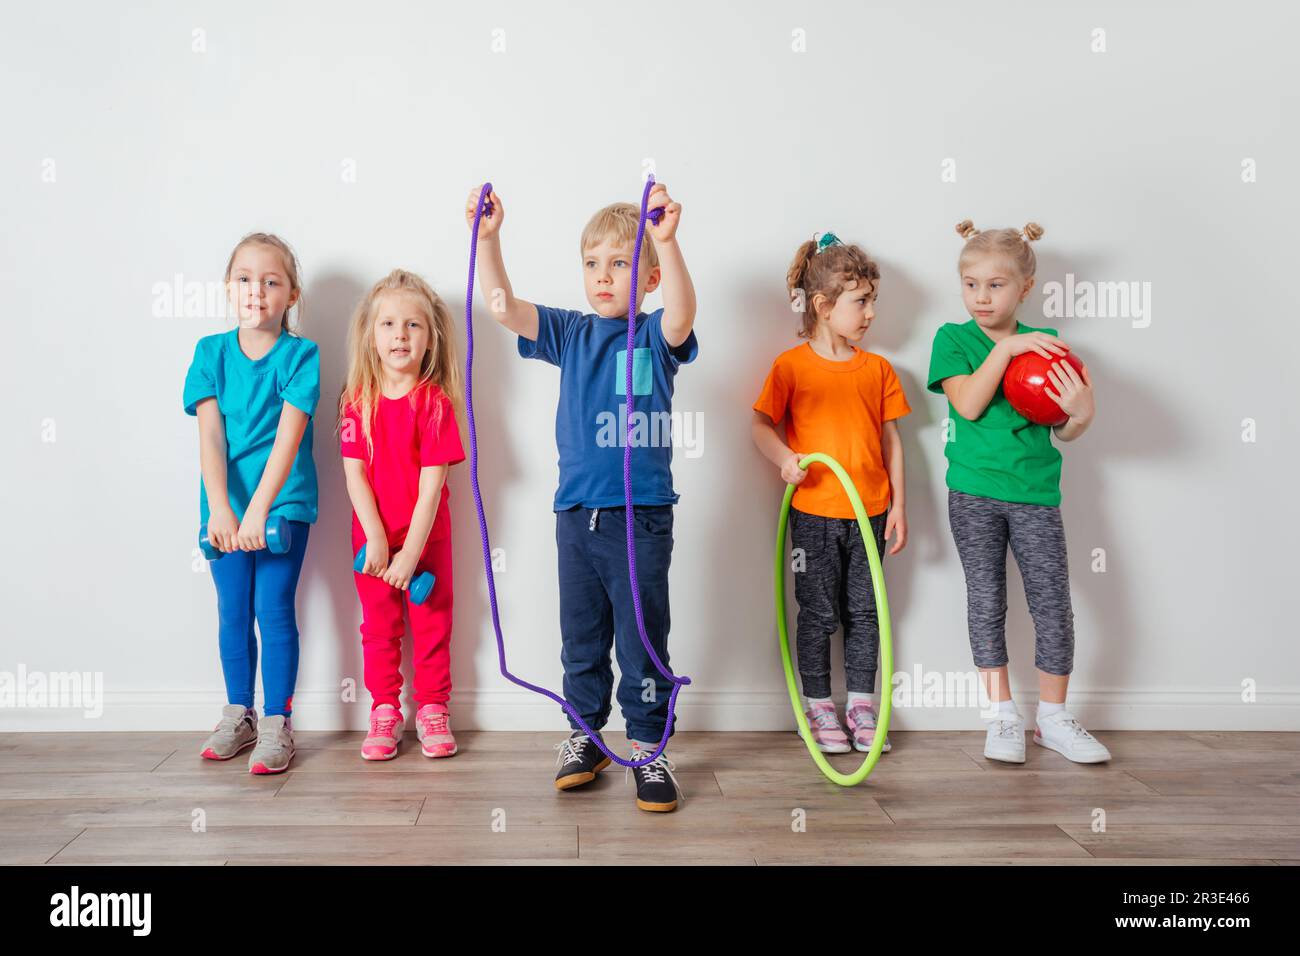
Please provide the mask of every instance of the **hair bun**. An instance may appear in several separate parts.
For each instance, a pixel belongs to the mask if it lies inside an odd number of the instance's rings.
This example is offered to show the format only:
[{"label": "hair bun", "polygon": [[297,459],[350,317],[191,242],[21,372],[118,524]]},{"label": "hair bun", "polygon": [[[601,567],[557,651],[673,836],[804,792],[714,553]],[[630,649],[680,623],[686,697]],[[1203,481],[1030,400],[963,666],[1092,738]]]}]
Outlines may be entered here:
[{"label": "hair bun", "polygon": [[1038,240],[1044,233],[1043,229],[1039,224],[1032,222],[1027,223],[1022,231],[1025,240],[1030,242]]},{"label": "hair bun", "polygon": [[968,219],[960,221],[956,226],[956,232],[963,238],[968,240],[980,232],[974,226],[972,221]]}]

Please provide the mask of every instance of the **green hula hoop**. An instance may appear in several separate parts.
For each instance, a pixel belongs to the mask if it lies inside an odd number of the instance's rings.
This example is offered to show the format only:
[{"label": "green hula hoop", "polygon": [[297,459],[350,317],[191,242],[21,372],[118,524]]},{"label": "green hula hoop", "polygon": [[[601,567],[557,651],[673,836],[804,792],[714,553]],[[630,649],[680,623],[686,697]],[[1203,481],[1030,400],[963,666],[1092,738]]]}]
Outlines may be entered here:
[{"label": "green hula hoop", "polygon": [[824,453],[811,453],[800,460],[800,467],[806,469],[813,463],[823,463],[833,471],[850,499],[866,550],[871,572],[880,635],[881,701],[876,731],[870,750],[860,767],[851,774],[839,773],[829,762],[814,742],[800,702],[789,645],[784,597],[787,529],[787,522],[795,485],[788,484],[781,507],[777,532],[774,568],[774,591],[779,640],[788,691],[799,731],[814,761],[828,779],[843,787],[858,785],[870,774],[881,754],[891,717],[892,677],[892,633],[888,601],[879,554],[867,514],[857,491],[848,475],[839,463]]}]

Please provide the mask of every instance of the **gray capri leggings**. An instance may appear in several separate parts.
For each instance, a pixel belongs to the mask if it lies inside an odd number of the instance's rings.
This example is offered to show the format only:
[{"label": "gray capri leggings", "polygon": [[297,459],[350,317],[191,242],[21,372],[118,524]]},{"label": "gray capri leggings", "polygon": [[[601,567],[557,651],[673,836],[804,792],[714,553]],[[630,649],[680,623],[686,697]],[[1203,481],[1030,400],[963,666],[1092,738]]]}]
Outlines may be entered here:
[{"label": "gray capri leggings", "polygon": [[1009,662],[1005,640],[1006,594],[1006,552],[1009,543],[1023,578],[1027,602],[1035,627],[1035,665],[1041,671],[1056,675],[1069,675],[1073,667],[1074,635],[1064,531],[1058,507],[1009,502],[948,490],[949,521],[966,579],[969,635],[974,661],[978,668],[997,668]]},{"label": "gray capri leggings", "polygon": [[[811,699],[831,697],[830,666],[831,637],[839,624],[843,625],[846,683],[848,691],[871,694],[875,690],[879,644],[879,630],[872,577],[864,543],[856,519],[828,518],[790,509],[791,546],[804,550],[806,569],[794,575],[798,606],[796,646],[803,693]],[[886,513],[868,517],[870,526],[883,563]]]}]

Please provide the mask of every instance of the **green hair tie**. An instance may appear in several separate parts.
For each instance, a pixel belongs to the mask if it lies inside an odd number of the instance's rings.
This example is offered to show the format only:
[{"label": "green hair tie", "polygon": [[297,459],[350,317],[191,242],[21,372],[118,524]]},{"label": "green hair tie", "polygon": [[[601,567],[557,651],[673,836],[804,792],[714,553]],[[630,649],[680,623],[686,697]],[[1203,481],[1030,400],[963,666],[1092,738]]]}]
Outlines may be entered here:
[{"label": "green hair tie", "polygon": [[817,247],[816,252],[820,252],[831,246],[842,245],[841,240],[834,234],[830,232],[820,233],[820,236],[816,239],[817,243]]}]

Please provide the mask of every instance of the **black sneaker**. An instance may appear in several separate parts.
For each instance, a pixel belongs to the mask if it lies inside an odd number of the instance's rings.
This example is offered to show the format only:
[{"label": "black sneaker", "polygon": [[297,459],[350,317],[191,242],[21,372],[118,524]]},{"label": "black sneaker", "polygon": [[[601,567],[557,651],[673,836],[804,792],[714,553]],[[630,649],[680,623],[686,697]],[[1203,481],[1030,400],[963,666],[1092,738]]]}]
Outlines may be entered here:
[{"label": "black sneaker", "polygon": [[610,764],[610,758],[601,751],[587,734],[580,730],[574,730],[570,736],[554,748],[558,751],[557,762],[558,770],[555,780],[556,789],[565,790],[581,786],[593,781],[598,773]]},{"label": "black sneaker", "polygon": [[[678,798],[685,799],[672,772],[676,768],[663,753],[656,760],[642,767],[626,768],[635,776],[638,808],[652,812],[671,812],[677,808]],[[635,761],[644,759],[654,751],[645,751],[633,743],[631,759]]]}]

